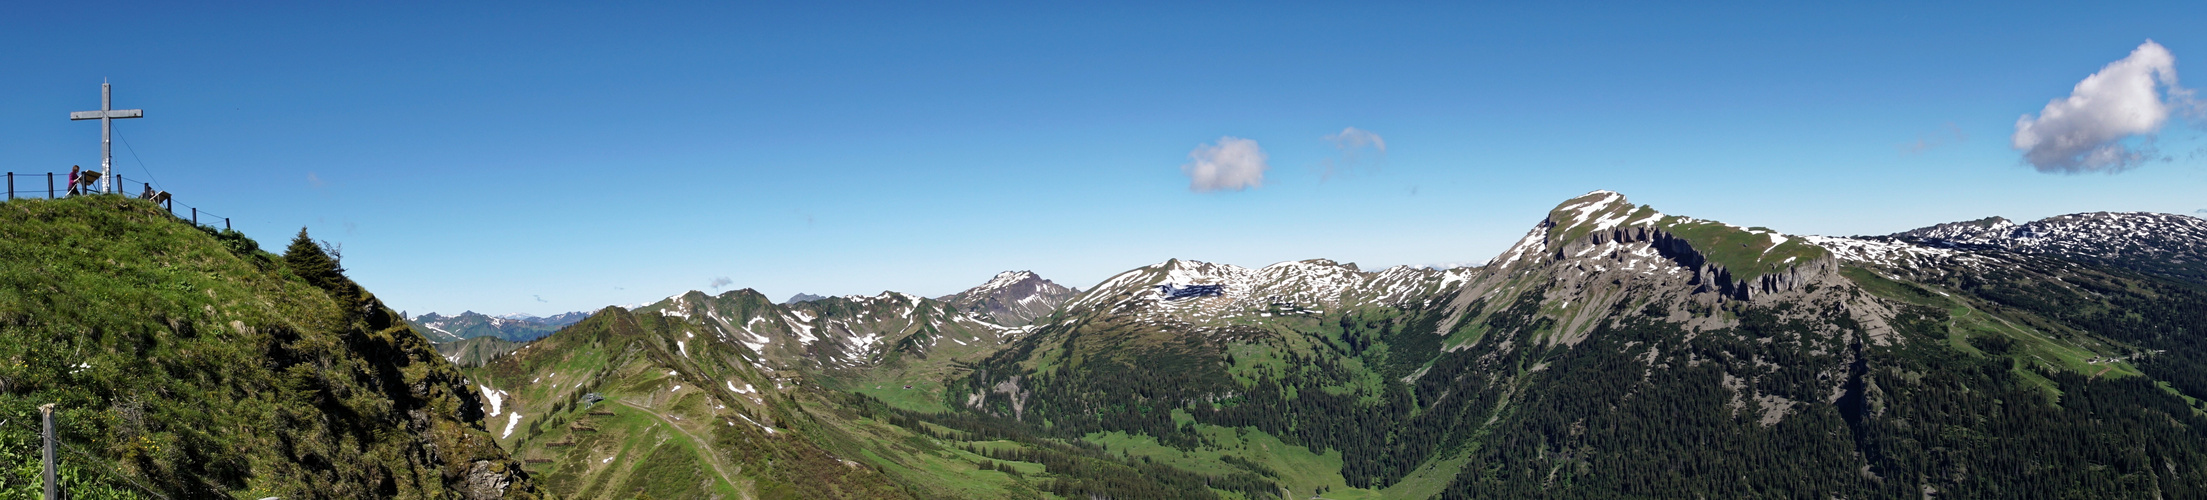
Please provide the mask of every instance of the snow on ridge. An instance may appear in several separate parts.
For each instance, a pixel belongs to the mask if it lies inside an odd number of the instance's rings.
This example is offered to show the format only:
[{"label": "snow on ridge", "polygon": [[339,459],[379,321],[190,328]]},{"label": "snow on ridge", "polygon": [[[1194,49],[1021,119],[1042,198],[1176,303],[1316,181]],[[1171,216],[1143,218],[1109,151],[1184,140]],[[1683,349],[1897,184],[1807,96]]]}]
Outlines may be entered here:
[{"label": "snow on ridge", "polygon": [[[1489,265],[1496,267],[1505,267],[1519,260],[1529,253],[1537,254],[1546,250],[1546,229],[1536,227],[1516,244],[1512,246],[1510,250],[1490,261]],[[1504,256],[1508,256],[1505,261]]]},{"label": "snow on ridge", "polygon": [[1030,271],[1004,271],[999,273],[988,282],[975,289],[981,290],[987,290],[991,291],[1010,286],[1024,280],[1029,277],[1036,276]]},{"label": "snow on ridge", "polygon": [[517,411],[516,412],[509,414],[509,421],[502,434],[500,439],[509,438],[523,417],[523,415]]},{"label": "snow on ridge", "polygon": [[1622,194],[1611,191],[1597,190],[1581,196],[1601,194],[1602,198],[1587,201],[1564,206],[1559,210],[1574,211],[1578,213],[1571,218],[1574,224],[1586,221],[1589,216],[1615,203],[1624,199]]},{"label": "snow on ridge", "polygon": [[1954,258],[1961,253],[1955,250],[1893,241],[1840,237],[1816,236],[1802,236],[1808,242],[1831,252],[1836,257],[1842,260],[1896,266],[1916,267],[1920,261]]}]

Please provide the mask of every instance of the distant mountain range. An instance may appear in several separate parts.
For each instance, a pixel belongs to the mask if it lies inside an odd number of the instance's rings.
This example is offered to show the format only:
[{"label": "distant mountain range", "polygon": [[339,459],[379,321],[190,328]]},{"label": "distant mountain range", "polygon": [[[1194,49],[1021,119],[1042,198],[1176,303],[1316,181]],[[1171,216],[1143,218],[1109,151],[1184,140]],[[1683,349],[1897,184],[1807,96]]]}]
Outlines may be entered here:
[{"label": "distant mountain range", "polygon": [[[2090,496],[2195,496],[2207,473],[2207,364],[2207,220],[2175,214],[2094,212],[2016,223],[1997,216],[1869,237],[1809,236],[1673,215],[1602,190],[1560,203],[1509,249],[1480,266],[1368,270],[1320,258],[1254,268],[1177,259],[1120,273],[1084,291],[1023,271],[1005,271],[966,291],[932,298],[894,292],[839,296],[800,294],[778,303],[753,290],[682,293],[651,304],[550,317],[423,314],[411,321],[492,400],[491,429],[552,491],[577,498],[746,496],[774,492],[804,497],[1019,497],[1027,493],[1124,498],[1299,498],[1348,494],[1379,498],[1759,496],[1777,490],[1823,497],[2000,497],[2057,492]],[[670,441],[689,445],[631,460]],[[798,457],[768,469],[760,456]],[[1696,472],[1664,475],[1684,463]]]},{"label": "distant mountain range", "polygon": [[[799,296],[779,304],[748,288],[712,296],[694,291],[630,309],[609,308],[572,327],[466,370],[511,413],[499,439],[562,495],[609,499],[646,484],[667,484],[652,496],[947,497],[1273,498],[1764,497],[2191,497],[2207,495],[2207,324],[2201,219],[2167,214],[2080,213],[2017,225],[1995,217],[1873,237],[1806,236],[1663,213],[1601,190],[1559,204],[1508,250],[1476,267],[1364,269],[1320,258],[1250,268],[1178,259],[1127,271],[1080,291],[1016,270],[954,295]],[[645,462],[628,458],[666,442],[695,443]]]},{"label": "distant mountain range", "polygon": [[1894,234],[1891,238],[1950,248],[1993,249],[2033,255],[2049,255],[2071,260],[2124,268],[2171,278],[2207,283],[2207,219],[2178,214],[2093,212],[2055,216],[2019,225],[2000,217],[1942,224]]},{"label": "distant mountain range", "polygon": [[441,343],[452,342],[479,337],[492,337],[512,342],[526,342],[540,338],[560,328],[580,321],[588,316],[589,312],[571,312],[542,317],[525,314],[490,316],[470,311],[452,316],[444,316],[433,312],[417,316],[407,320],[433,342]]}]

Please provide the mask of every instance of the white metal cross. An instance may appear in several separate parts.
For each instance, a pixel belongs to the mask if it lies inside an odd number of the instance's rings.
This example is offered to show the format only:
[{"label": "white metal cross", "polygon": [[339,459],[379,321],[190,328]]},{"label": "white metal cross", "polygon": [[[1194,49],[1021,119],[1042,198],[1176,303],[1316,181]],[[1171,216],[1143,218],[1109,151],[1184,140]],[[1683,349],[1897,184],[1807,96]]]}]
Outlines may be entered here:
[{"label": "white metal cross", "polygon": [[113,182],[111,146],[112,119],[143,118],[142,109],[116,110],[112,108],[111,84],[102,82],[102,106],[101,110],[71,112],[70,120],[100,120],[102,127],[102,162],[101,191],[109,193],[113,193],[117,185]]}]

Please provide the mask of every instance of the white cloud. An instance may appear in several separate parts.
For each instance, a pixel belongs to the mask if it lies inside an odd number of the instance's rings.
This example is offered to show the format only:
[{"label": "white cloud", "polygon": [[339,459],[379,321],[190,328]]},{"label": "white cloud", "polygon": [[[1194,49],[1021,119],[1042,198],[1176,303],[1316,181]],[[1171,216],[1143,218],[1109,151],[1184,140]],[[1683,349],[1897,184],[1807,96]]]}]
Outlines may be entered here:
[{"label": "white cloud", "polygon": [[1226,136],[1220,138],[1216,144],[1204,144],[1189,153],[1190,162],[1181,166],[1182,171],[1191,178],[1190,189],[1197,192],[1206,192],[1224,190],[1239,190],[1261,186],[1267,166],[1267,155],[1254,140]]},{"label": "white cloud", "polygon": [[1967,141],[1968,137],[1958,126],[1949,122],[1942,131],[1938,132],[1919,135],[1915,141],[1901,144],[1897,147],[1903,155],[1913,155],[1948,145]]},{"label": "white cloud", "polygon": [[1355,167],[1366,150],[1373,151],[1380,157],[1385,157],[1387,146],[1383,138],[1376,133],[1347,126],[1342,132],[1326,135],[1324,139],[1332,143],[1340,153],[1339,158],[1329,158],[1323,161],[1324,170],[1321,178],[1329,178],[1339,172]]},{"label": "white cloud", "polygon": [[[2156,158],[2157,153],[2150,144],[2167,120],[2172,109],[2194,110],[2190,92],[2178,86],[2172,53],[2149,39],[2126,57],[2109,64],[2076,85],[2071,96],[2049,102],[2036,117],[2027,114],[2018,119],[2012,147],[2024,151],[2024,160],[2040,171],[2050,173],[2119,172]],[[2130,145],[2123,140],[2140,137],[2143,144]]]},{"label": "white cloud", "polygon": [[715,277],[710,282],[710,287],[717,290],[718,289],[732,284],[732,279],[728,277]]}]

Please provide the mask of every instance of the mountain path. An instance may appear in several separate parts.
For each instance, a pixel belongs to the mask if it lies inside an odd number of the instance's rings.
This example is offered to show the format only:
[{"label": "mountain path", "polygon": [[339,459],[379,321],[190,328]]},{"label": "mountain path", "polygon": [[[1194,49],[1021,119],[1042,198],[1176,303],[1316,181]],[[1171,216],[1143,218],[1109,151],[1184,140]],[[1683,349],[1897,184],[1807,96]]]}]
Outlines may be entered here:
[{"label": "mountain path", "polygon": [[646,408],[634,405],[624,401],[615,401],[622,405],[653,416],[669,426],[675,431],[690,439],[698,448],[701,454],[705,455],[705,462],[728,484],[732,487],[740,487],[741,483],[735,480],[736,476],[723,469],[719,461],[710,455],[715,448],[708,443],[682,428],[676,421],[669,419],[664,415]]}]

